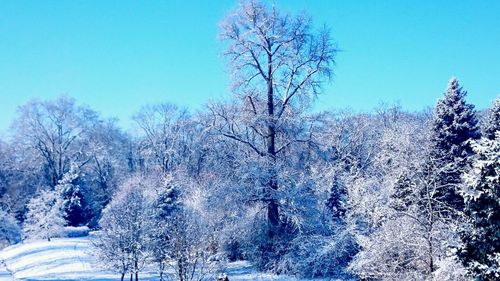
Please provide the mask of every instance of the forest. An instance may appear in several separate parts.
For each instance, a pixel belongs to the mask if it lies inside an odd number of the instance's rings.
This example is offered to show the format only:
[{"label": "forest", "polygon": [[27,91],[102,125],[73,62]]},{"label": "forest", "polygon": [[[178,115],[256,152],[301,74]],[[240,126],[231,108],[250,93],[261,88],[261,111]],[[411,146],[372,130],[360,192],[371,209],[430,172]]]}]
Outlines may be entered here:
[{"label": "forest", "polygon": [[133,115],[134,129],[121,128],[115,118],[106,118],[88,106],[68,96],[51,99],[34,99],[19,107],[7,136],[0,140],[0,244],[4,246],[36,240],[50,241],[64,236],[68,229],[89,229],[93,256],[123,280],[138,280],[145,268],[154,268],[161,280],[206,280],[224,274],[224,264],[242,260],[252,262],[260,271],[300,278],[325,278],[344,280],[500,280],[500,97],[486,110],[477,110],[467,99],[467,85],[461,85],[456,77],[442,83],[444,92],[433,108],[411,112],[397,105],[381,105],[370,113],[342,109],[318,112],[311,110],[313,102],[321,102],[322,85],[334,75],[338,51],[328,27],[317,29],[307,14],[290,15],[262,2],[244,1],[221,22],[219,37],[225,48],[223,55],[232,83],[230,96],[227,100],[208,102],[201,110],[191,111],[167,102],[147,105]]}]

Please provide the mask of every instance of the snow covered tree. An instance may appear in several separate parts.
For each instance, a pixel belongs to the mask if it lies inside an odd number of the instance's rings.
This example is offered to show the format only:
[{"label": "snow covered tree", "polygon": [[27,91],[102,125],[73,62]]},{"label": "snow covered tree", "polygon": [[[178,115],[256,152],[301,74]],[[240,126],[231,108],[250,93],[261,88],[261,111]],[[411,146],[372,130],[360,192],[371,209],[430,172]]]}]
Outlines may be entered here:
[{"label": "snow covered tree", "polygon": [[176,211],[172,219],[170,233],[170,239],[169,254],[173,261],[171,265],[175,273],[175,279],[179,281],[203,281],[207,273],[210,273],[213,265],[209,259],[210,255],[207,231],[199,213],[189,208],[184,207]]},{"label": "snow covered tree", "polygon": [[465,244],[462,250],[459,254],[464,263],[479,280],[500,280],[500,140],[500,131],[496,131],[496,138],[492,139],[484,138],[480,141],[475,143],[473,147],[477,154],[474,160],[471,170],[464,175],[464,184],[461,193],[465,201],[465,212],[471,220],[472,227],[465,230],[462,237]]},{"label": "snow covered tree", "polygon": [[187,124],[189,124],[189,116],[187,111],[179,109],[175,105],[166,103],[150,105],[141,108],[139,112],[134,115],[134,120],[140,129],[141,135],[139,142],[141,154],[144,158],[148,167],[160,171],[163,175],[172,171],[189,158],[189,151],[188,147],[189,139]]},{"label": "snow covered tree", "polygon": [[[396,189],[384,207],[384,195],[378,195],[379,202],[374,206],[379,214],[375,226],[371,229],[358,232],[357,237],[361,250],[355,257],[350,266],[351,270],[362,278],[388,280],[426,280],[435,275],[438,270],[440,274],[445,274],[444,270],[439,267],[455,255],[453,249],[458,248],[461,244],[457,233],[461,226],[460,221],[450,217],[443,210],[443,204],[435,195],[439,188],[433,180],[428,180],[425,165],[415,172],[417,173],[396,179],[396,188],[402,188],[403,191]],[[370,193],[364,196],[378,196]]]},{"label": "snow covered tree", "polygon": [[[220,185],[230,187],[232,191],[225,191],[228,202],[231,197],[238,201],[237,214],[246,218],[237,224],[244,229],[236,230],[234,225],[227,227],[232,228],[228,245],[241,245],[241,249],[261,268],[277,271],[277,265],[287,248],[287,244],[297,235],[311,235],[315,231],[319,231],[320,209],[325,207],[325,201],[318,202],[310,175],[308,161],[313,143],[313,130],[316,118],[306,116],[310,103],[320,91],[321,84],[329,78],[332,72],[336,52],[327,29],[314,30],[309,17],[304,14],[296,15],[286,14],[275,7],[259,1],[251,0],[241,2],[238,7],[224,18],[220,26],[220,37],[227,47],[224,53],[231,73],[234,102],[209,104],[210,132],[226,153],[222,158],[227,164],[217,164],[217,168],[229,179],[234,180]],[[229,218],[236,214],[228,210],[227,206],[221,206],[221,210],[226,210]],[[217,158],[221,153],[215,152]]]},{"label": "snow covered tree", "polygon": [[27,211],[26,206],[31,198],[35,195],[39,187],[45,185],[45,178],[40,172],[41,168],[37,160],[38,156],[31,151],[20,147],[18,144],[23,140],[11,139],[9,143],[4,143],[0,141],[0,189],[2,193],[0,197],[0,204],[3,209],[15,216],[18,221],[23,221]]},{"label": "snow covered tree", "polygon": [[159,189],[153,200],[152,207],[153,225],[152,230],[149,235],[151,240],[150,244],[150,248],[153,260],[157,263],[160,276],[160,280],[164,280],[164,275],[167,267],[171,259],[174,226],[176,226],[176,217],[180,209],[179,194],[179,190],[175,183],[173,176],[167,174],[158,185],[159,185]]},{"label": "snow covered tree", "polygon": [[488,138],[489,139],[495,139],[496,137],[496,132],[500,131],[500,97],[498,97],[494,102],[490,109],[489,110],[485,120],[484,121],[484,126],[483,131],[484,137]]},{"label": "snow covered tree", "polygon": [[330,189],[328,198],[326,202],[326,205],[334,219],[337,220],[343,220],[345,217],[347,206],[347,190],[344,183],[338,176],[334,176],[333,183]]},{"label": "snow covered tree", "polygon": [[34,99],[18,108],[18,117],[12,124],[12,142],[9,147],[11,154],[7,163],[11,170],[8,180],[10,186],[5,199],[20,205],[14,210],[19,218],[25,215],[24,207],[29,199],[33,196],[39,186],[49,186],[52,190],[75,165],[80,176],[71,183],[79,186],[78,190],[71,188],[72,191],[77,191],[82,211],[68,212],[70,225],[88,224],[89,219],[96,226],[102,209],[107,203],[117,184],[119,178],[127,169],[125,147],[129,141],[127,136],[121,132],[112,119],[101,119],[97,113],[86,106],[79,105],[71,98],[63,96],[52,100],[42,100]]},{"label": "snow covered tree", "polygon": [[121,274],[122,281],[126,273],[130,273],[138,281],[140,271],[144,268],[146,260],[149,256],[148,245],[148,234],[151,230],[151,209],[146,193],[143,177],[135,176],[125,182],[108,206],[104,209],[102,217],[99,223],[101,230],[96,236],[93,242],[97,254],[101,259],[104,267],[116,271]]},{"label": "snow covered tree", "polygon": [[89,162],[78,172],[80,176],[77,182],[80,186],[83,197],[85,210],[87,214],[87,220],[90,219],[88,225],[92,228],[97,227],[103,209],[110,201],[113,194],[117,189],[120,182],[128,176],[130,170],[127,162],[128,150],[131,141],[130,136],[124,133],[118,126],[116,120],[112,119],[108,119],[94,124],[88,134],[89,142],[87,153],[91,158]]},{"label": "snow covered tree", "polygon": [[56,191],[48,190],[41,190],[39,194],[30,200],[27,206],[28,210],[23,226],[24,239],[46,239],[50,242],[50,239],[61,235],[65,224],[64,213],[62,209],[62,201],[59,195]]},{"label": "snow covered tree", "polygon": [[211,228],[209,217],[216,217],[220,223],[220,217],[216,209],[207,209],[208,197],[206,186],[199,183],[182,172],[178,171],[174,176],[170,174],[163,178],[154,195],[153,206],[155,221],[152,241],[153,249],[152,253],[155,260],[172,269],[169,274],[170,279],[181,281],[205,280],[207,274],[212,273],[213,269],[219,264],[220,257],[216,260],[210,259],[217,251],[217,246],[213,242],[212,236],[219,234],[216,229]]},{"label": "snow covered tree", "polygon": [[21,230],[18,223],[12,215],[0,208],[0,248],[1,248],[10,244],[15,244],[21,240]]},{"label": "snow covered tree", "polygon": [[[424,216],[415,216],[416,212],[406,212],[406,214],[387,218],[377,230],[368,236],[358,236],[358,242],[362,249],[355,257],[349,268],[362,279],[373,280],[430,280],[437,270],[444,270],[438,267],[454,253],[447,251],[446,244],[454,234],[450,230],[445,221],[440,220],[430,221],[420,221]],[[456,266],[455,270],[461,270],[460,266]]]},{"label": "snow covered tree", "polygon": [[243,113],[242,118],[234,119],[232,114],[223,107],[211,106],[214,119],[214,128],[223,136],[244,146],[263,161],[263,174],[267,179],[263,185],[261,202],[266,204],[270,238],[279,233],[280,225],[284,218],[280,213],[280,198],[275,197],[279,194],[278,161],[289,147],[302,141],[298,136],[293,137],[286,132],[293,132],[288,125],[294,120],[298,120],[299,115],[307,107],[308,101],[318,92],[322,79],[331,75],[335,52],[327,29],[317,33],[312,31],[309,18],[304,15],[293,16],[282,13],[275,7],[269,7],[259,1],[252,0],[241,2],[240,6],[222,21],[220,35],[221,39],[228,43],[225,55],[229,60],[232,73],[234,91],[240,103],[236,112]]},{"label": "snow covered tree", "polygon": [[426,160],[432,149],[428,143],[427,121],[426,117],[389,114],[383,114],[374,127],[375,147],[373,164],[348,181],[349,206],[347,214],[348,226],[353,229],[360,250],[350,265],[350,270],[361,278],[380,280],[428,280],[439,272],[439,276],[447,275],[446,269],[439,267],[455,255],[451,249],[460,245],[460,240],[457,234],[460,224],[453,218],[448,217],[444,210],[447,204],[442,202],[442,198],[437,196],[440,187],[432,177],[427,169],[437,167],[428,165],[431,160]]},{"label": "snow covered tree", "polygon": [[54,100],[45,101],[33,100],[18,108],[19,116],[14,125],[16,138],[24,149],[32,151],[38,156],[37,159],[44,170],[44,176],[47,180],[46,184],[51,187],[55,187],[69,169],[72,162],[81,166],[85,165],[89,160],[86,148],[89,142],[86,136],[90,126],[98,120],[96,112],[84,106],[77,106],[74,99],[62,96]]},{"label": "snow covered tree", "polygon": [[415,195],[417,188],[415,184],[412,180],[410,176],[402,174],[397,179],[394,185],[394,192],[391,197],[392,197],[391,207],[398,211],[406,211],[415,200]]},{"label": "snow covered tree", "polygon": [[86,203],[82,192],[80,187],[78,183],[79,177],[78,166],[71,163],[69,171],[65,173],[63,177],[55,187],[56,192],[61,196],[63,213],[65,214],[64,218],[69,226],[79,226],[83,224],[87,221],[87,214]]},{"label": "snow covered tree", "polygon": [[443,98],[438,101],[432,122],[430,161],[428,164],[431,165],[429,177],[435,178],[438,188],[436,197],[440,197],[442,202],[446,202],[449,207],[459,210],[463,209],[463,201],[458,192],[458,187],[461,181],[461,176],[470,164],[470,159],[473,153],[470,141],[480,138],[480,132],[473,105],[466,103],[465,99],[467,92],[463,90],[459,84],[457,79],[453,77],[449,82],[447,90]]}]

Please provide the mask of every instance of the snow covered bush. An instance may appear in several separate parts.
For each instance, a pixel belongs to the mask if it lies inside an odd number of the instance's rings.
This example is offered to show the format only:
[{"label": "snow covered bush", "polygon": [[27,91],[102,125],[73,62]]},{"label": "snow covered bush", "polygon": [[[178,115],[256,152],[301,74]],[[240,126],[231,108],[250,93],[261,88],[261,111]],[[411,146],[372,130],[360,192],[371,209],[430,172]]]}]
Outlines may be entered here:
[{"label": "snow covered bush", "polygon": [[442,258],[446,257],[448,252],[448,241],[453,241],[458,240],[443,222],[438,221],[433,224],[431,231],[428,224],[423,224],[416,221],[417,217],[404,216],[397,218],[392,218],[384,222],[378,230],[369,235],[362,235],[356,238],[362,250],[355,256],[353,261],[350,265],[350,270],[362,278],[371,278],[385,280],[425,280],[431,277],[435,270],[439,269],[439,265]]},{"label": "snow covered bush", "polygon": [[338,278],[343,279],[352,277],[352,275],[345,270],[357,250],[356,244],[351,234],[346,230],[339,230],[339,233],[330,236],[322,235],[300,236],[290,242],[288,249],[278,264],[277,271],[296,276],[310,278],[327,276],[333,278]]},{"label": "snow covered bush", "polygon": [[85,237],[89,235],[90,231],[90,230],[87,226],[73,227],[68,226],[64,227],[64,232],[63,237],[73,238],[76,237]]},{"label": "snow covered bush", "polygon": [[455,255],[451,255],[451,256],[441,259],[437,263],[437,270],[433,273],[432,280],[455,281],[467,281],[471,280],[471,277],[464,266],[460,263]]},{"label": "snow covered bush", "polygon": [[23,233],[25,239],[46,239],[50,241],[51,238],[60,237],[63,232],[65,223],[64,214],[62,210],[62,201],[58,192],[51,190],[41,190],[39,194],[30,200],[27,206],[28,210],[25,221],[23,223]]}]

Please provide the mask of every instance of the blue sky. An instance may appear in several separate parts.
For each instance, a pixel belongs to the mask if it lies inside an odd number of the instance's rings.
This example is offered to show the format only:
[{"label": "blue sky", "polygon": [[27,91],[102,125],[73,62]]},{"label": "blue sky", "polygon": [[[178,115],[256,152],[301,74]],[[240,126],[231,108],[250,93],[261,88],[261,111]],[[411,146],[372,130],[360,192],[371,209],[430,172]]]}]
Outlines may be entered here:
[{"label": "blue sky", "polygon": [[[128,126],[129,118],[141,105],[166,101],[194,109],[200,109],[210,99],[221,99],[229,96],[227,71],[221,53],[223,46],[217,40],[218,24],[225,14],[236,5],[237,1],[230,0],[206,1],[112,1],[108,0],[64,1],[53,0],[37,1],[0,0],[0,130],[5,132],[15,115],[17,107],[34,97],[49,98],[64,94],[74,97],[80,102],[87,104],[107,117],[118,117],[124,126]],[[500,91],[500,0],[474,1],[411,1],[407,0],[377,1],[325,0],[321,1],[275,0],[276,5],[290,13],[306,10],[318,26],[325,24],[331,28],[333,37],[342,51],[338,55],[334,79],[326,85],[314,108],[318,110],[348,107],[358,111],[371,110],[382,102],[398,103],[408,110],[417,110],[433,105],[442,94],[450,77],[456,75],[469,93],[468,100],[480,108],[486,108]]]}]

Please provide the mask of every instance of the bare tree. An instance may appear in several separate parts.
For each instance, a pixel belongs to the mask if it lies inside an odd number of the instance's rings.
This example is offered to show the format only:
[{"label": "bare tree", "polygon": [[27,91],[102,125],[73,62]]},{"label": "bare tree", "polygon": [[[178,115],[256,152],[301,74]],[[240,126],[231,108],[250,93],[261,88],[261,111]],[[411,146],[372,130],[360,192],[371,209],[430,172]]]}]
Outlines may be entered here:
[{"label": "bare tree", "polygon": [[331,76],[336,51],[326,28],[317,33],[312,30],[310,18],[303,14],[295,16],[282,13],[274,7],[269,7],[257,1],[243,1],[237,9],[226,17],[221,24],[220,38],[227,43],[227,49],[223,54],[228,58],[232,76],[234,92],[241,102],[241,118],[236,118],[227,107],[211,106],[211,110],[214,117],[214,126],[221,135],[243,144],[260,157],[266,158],[268,169],[267,191],[263,201],[267,204],[267,217],[270,227],[270,237],[280,224],[279,204],[275,194],[279,187],[276,165],[277,160],[294,143],[308,141],[295,137],[286,136],[290,123],[297,119],[307,106],[311,97],[318,93],[322,80]]},{"label": "bare tree", "polygon": [[65,97],[61,97],[53,101],[42,101],[34,100],[19,108],[20,118],[15,122],[16,130],[16,138],[23,142],[24,147],[31,150],[34,150],[46,169],[46,175],[49,185],[54,187],[62,177],[68,170],[71,162],[76,163],[81,167],[85,165],[90,159],[86,154],[86,147],[88,143],[85,137],[88,127],[87,125],[97,120],[97,113],[85,107],[75,105],[74,99]]},{"label": "bare tree", "polygon": [[173,104],[164,103],[162,104],[152,105],[144,107],[133,117],[140,130],[141,138],[139,142],[140,146],[140,152],[153,169],[158,169],[162,174],[166,174],[178,166],[188,155],[187,134],[183,133],[186,129],[189,119],[188,113],[184,110],[180,110]]}]

